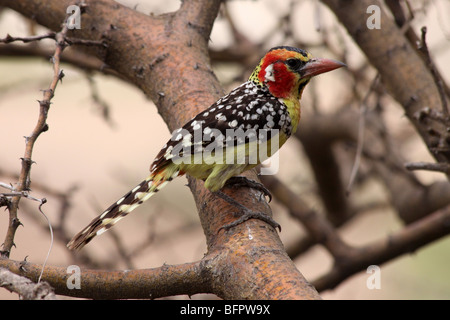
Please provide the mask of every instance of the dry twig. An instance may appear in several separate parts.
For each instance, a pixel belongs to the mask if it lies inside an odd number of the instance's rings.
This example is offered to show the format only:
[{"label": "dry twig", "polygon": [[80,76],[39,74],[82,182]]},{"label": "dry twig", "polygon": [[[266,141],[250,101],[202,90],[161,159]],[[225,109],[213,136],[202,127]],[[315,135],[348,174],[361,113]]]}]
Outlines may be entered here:
[{"label": "dry twig", "polygon": [[[40,109],[37,123],[31,134],[25,138],[26,145],[24,155],[21,159],[22,163],[22,167],[15,191],[19,194],[13,195],[9,208],[9,225],[3,245],[3,249],[0,256],[8,258],[10,254],[12,246],[14,245],[14,235],[20,223],[17,213],[20,200],[23,194],[29,190],[30,182],[30,177],[31,167],[33,163],[32,156],[34,145],[40,134],[48,130],[47,119],[48,113],[50,108],[51,100],[54,96],[58,82],[62,80],[64,74],[60,67],[60,55],[66,46],[65,37],[69,27],[65,23],[61,31],[52,35],[56,42],[56,48],[52,58],[53,68],[53,78],[48,88],[43,91],[43,100],[38,101]],[[42,39],[38,37],[32,37],[32,38]],[[23,37],[19,40],[23,41]],[[47,38],[49,35],[45,35]]]}]

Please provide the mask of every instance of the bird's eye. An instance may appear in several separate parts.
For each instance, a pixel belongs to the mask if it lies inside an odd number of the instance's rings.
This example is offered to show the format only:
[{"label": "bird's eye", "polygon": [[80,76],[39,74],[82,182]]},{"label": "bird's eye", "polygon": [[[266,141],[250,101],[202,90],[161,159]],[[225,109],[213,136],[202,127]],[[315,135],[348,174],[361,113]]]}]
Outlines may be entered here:
[{"label": "bird's eye", "polygon": [[301,60],[292,58],[287,60],[286,63],[292,70],[296,70],[300,68],[303,64],[303,62]]}]

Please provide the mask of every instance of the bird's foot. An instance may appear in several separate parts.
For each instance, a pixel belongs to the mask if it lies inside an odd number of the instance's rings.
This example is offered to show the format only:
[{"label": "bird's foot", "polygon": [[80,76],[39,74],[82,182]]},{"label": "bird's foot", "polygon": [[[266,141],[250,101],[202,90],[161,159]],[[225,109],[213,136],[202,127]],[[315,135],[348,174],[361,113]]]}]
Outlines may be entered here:
[{"label": "bird's foot", "polygon": [[264,221],[275,229],[278,229],[280,233],[281,231],[281,226],[274,219],[267,215],[261,212],[255,212],[248,210],[246,210],[239,218],[230,223],[223,226],[219,228],[219,232],[222,229],[226,230],[226,231],[250,219],[258,219]]},{"label": "bird's foot", "polygon": [[225,184],[225,186],[234,187],[241,187],[241,186],[255,189],[263,193],[263,194],[269,198],[269,203],[271,202],[272,198],[272,196],[269,190],[261,183],[247,178],[243,176],[235,176],[230,178],[229,178]]},{"label": "bird's foot", "polygon": [[278,229],[281,233],[281,227],[273,218],[266,214],[261,212],[255,212],[250,210],[231,197],[220,191],[215,192],[215,194],[227,202],[239,209],[240,209],[240,212],[234,214],[240,217],[234,221],[219,228],[219,232],[222,229],[228,230],[252,218],[261,220],[271,225],[274,229]]}]

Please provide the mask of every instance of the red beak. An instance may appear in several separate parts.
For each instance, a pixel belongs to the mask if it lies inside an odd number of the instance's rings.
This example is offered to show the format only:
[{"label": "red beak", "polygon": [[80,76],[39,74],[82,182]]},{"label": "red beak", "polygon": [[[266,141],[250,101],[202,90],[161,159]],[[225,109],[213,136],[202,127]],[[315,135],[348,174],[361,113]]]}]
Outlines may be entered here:
[{"label": "red beak", "polygon": [[316,59],[312,59],[306,63],[304,67],[300,69],[300,74],[301,72],[302,77],[312,77],[322,73],[328,72],[337,69],[337,68],[346,67],[346,64],[336,60],[320,58],[314,58]]}]

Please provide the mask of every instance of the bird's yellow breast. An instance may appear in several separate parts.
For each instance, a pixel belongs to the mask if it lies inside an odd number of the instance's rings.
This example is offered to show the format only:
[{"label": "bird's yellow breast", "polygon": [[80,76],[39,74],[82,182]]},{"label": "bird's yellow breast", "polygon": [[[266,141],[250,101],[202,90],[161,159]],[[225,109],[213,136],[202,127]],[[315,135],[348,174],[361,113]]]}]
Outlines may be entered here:
[{"label": "bird's yellow breast", "polygon": [[[300,120],[301,114],[301,108],[299,100],[295,98],[288,98],[284,99],[280,99],[280,101],[286,105],[288,113],[291,119],[292,130],[292,134],[296,132]],[[286,139],[288,138],[287,136]]]}]

